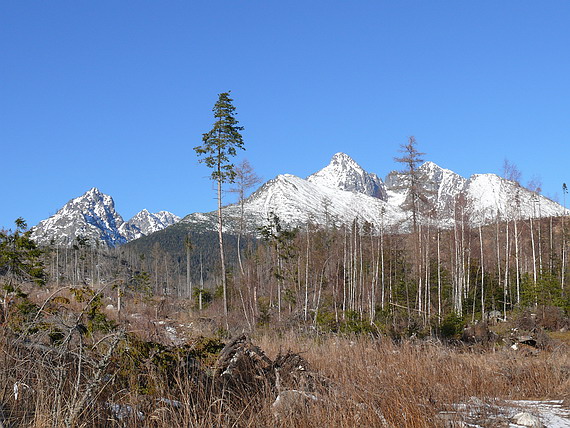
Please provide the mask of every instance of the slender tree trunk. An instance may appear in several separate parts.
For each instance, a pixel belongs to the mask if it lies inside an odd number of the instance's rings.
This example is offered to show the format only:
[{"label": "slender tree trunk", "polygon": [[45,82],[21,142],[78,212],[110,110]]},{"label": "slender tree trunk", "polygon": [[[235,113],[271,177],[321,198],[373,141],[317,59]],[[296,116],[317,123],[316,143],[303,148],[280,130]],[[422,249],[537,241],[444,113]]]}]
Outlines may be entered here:
[{"label": "slender tree trunk", "polygon": [[504,282],[504,286],[503,288],[504,292],[504,296],[503,310],[504,320],[506,320],[507,303],[508,293],[508,284],[509,262],[509,258],[510,254],[509,247],[509,223],[507,219],[506,224],[506,228],[505,251],[505,261]]},{"label": "slender tree trunk", "polygon": [[454,306],[454,310],[456,314],[462,314],[462,280],[461,275],[462,259],[460,246],[460,242],[458,233],[457,220],[454,225],[455,254],[455,273],[453,283],[454,281],[454,294],[453,298]]},{"label": "slender tree trunk", "polygon": [[562,193],[564,196],[564,212],[562,215],[562,262],[561,275],[560,282],[562,290],[562,295],[564,295],[564,288],[566,280],[566,221],[565,223],[566,215],[566,194],[568,191],[565,183],[562,187]]},{"label": "slender tree trunk", "polygon": [[190,250],[191,249],[187,248],[186,257],[186,288],[187,296],[188,296],[191,301],[192,299],[192,286],[190,274]]},{"label": "slender tree trunk", "polygon": [[100,286],[101,280],[100,276],[101,266],[100,256],[101,250],[98,250],[97,253],[97,282],[98,286]]},{"label": "slender tree trunk", "polygon": [[380,246],[381,268],[381,307],[383,311],[385,308],[385,276],[384,253],[384,236],[383,225],[381,229],[380,242]]},{"label": "slender tree trunk", "polygon": [[309,254],[310,244],[309,229],[309,225],[307,222],[307,226],[306,255],[305,277],[305,281],[304,312],[304,321],[306,322],[308,318],[308,299],[309,277],[309,265],[310,261]]},{"label": "slender tree trunk", "polygon": [[60,278],[59,271],[59,246],[56,246],[56,284],[58,288],[59,286],[59,282]]},{"label": "slender tree trunk", "polygon": [[438,288],[438,319],[441,320],[441,314],[442,306],[441,308],[442,300],[442,293],[441,270],[441,264],[440,241],[440,232],[439,227],[438,225],[437,236],[437,264],[438,272],[437,270]]},{"label": "slender tree trunk", "polygon": [[200,283],[199,302],[199,310],[201,311],[203,308],[203,300],[202,296],[204,289],[204,285],[203,268],[202,253],[200,253]]},{"label": "slender tree trunk", "polygon": [[348,270],[347,261],[347,231],[345,226],[344,230],[344,234],[343,257],[343,299],[342,308],[343,320],[347,307],[347,273],[348,275],[347,268]]},{"label": "slender tree trunk", "polygon": [[237,237],[237,250],[238,262],[242,276],[245,275],[245,274],[242,262],[240,245],[241,237],[244,231],[244,194],[243,190],[240,194],[240,230]]},{"label": "slender tree trunk", "polygon": [[[218,215],[218,228],[219,248],[220,252],[221,272],[222,283],[223,299],[223,306],[226,328],[229,328],[228,317],[228,307],[227,290],[226,273],[224,252],[223,241],[223,231],[222,208],[222,181],[219,179],[217,182]],[[221,169],[219,164],[218,169],[219,176],[221,176]]]},{"label": "slender tree trunk", "polygon": [[167,256],[165,253],[164,258],[165,276],[165,295],[168,295],[169,289],[170,287],[168,265]]},{"label": "slender tree trunk", "polygon": [[121,315],[122,301],[122,290],[120,284],[118,284],[117,287],[117,316],[120,320]]},{"label": "slender tree trunk", "polygon": [[424,304],[423,301],[423,288],[422,273],[423,275],[422,262],[423,247],[422,242],[422,228],[421,223],[418,228],[417,243],[418,241],[417,253],[416,257],[417,265],[417,281],[418,281],[416,302],[417,306],[417,310],[419,314],[422,314]]},{"label": "slender tree trunk", "polygon": [[562,250],[562,256],[561,277],[561,286],[562,292],[564,292],[565,284],[565,277],[566,253],[566,248],[564,236],[563,235]]},{"label": "slender tree trunk", "polygon": [[[533,225],[533,220],[531,216],[530,221],[530,231],[531,239],[532,253],[533,275],[533,285],[535,297],[535,304],[537,304],[537,269],[536,256],[535,243]],[[539,223],[540,225],[540,220]]]},{"label": "slender tree trunk", "polygon": [[426,317],[425,321],[428,322],[431,316],[431,305],[432,307],[431,298],[431,285],[430,278],[431,274],[430,265],[430,251],[431,253],[430,244],[430,226],[428,225],[426,233],[427,233],[427,237],[425,247],[425,279],[426,301],[426,310],[425,308]]},{"label": "slender tree trunk", "polygon": [[499,217],[499,213],[497,213],[496,226],[496,245],[497,267],[497,280],[499,288],[501,287],[501,280],[502,278],[501,274],[500,245],[500,236]]},{"label": "slender tree trunk", "polygon": [[480,255],[481,277],[481,319],[484,320],[485,318],[485,298],[484,275],[484,258],[483,243],[482,228],[479,224],[479,231],[480,251]]},{"label": "slender tree trunk", "polygon": [[278,277],[277,280],[277,288],[278,310],[278,320],[280,323],[281,319],[281,312],[282,302],[281,298],[282,286],[282,278],[281,280],[282,271],[281,258],[278,253],[277,258]]},{"label": "slender tree trunk", "polygon": [[359,282],[360,295],[359,302],[359,309],[360,319],[362,319],[364,311],[364,301],[365,297],[364,288],[364,280],[363,275],[364,277],[363,260],[363,247],[362,249],[363,241],[363,235],[360,236],[359,249],[360,253],[359,262],[360,269]]},{"label": "slender tree trunk", "polygon": [[243,295],[241,287],[239,287],[239,293],[242,304],[244,315],[245,318],[250,330],[252,329],[252,325],[249,319],[247,309]]},{"label": "slender tree trunk", "polygon": [[515,218],[514,222],[514,226],[515,248],[515,259],[516,281],[516,302],[518,306],[520,303],[520,268],[519,253],[518,232],[517,221]]},{"label": "slender tree trunk", "polygon": [[538,216],[538,248],[539,270],[539,276],[542,277],[543,271],[542,245],[542,231],[541,233],[542,226],[541,228],[542,222],[542,216],[540,200],[539,199],[538,208],[539,213]]},{"label": "slender tree trunk", "polygon": [[372,256],[372,276],[370,296],[370,322],[373,323],[375,318],[376,294],[376,290],[378,282],[379,274],[379,255],[377,256],[376,254],[373,235],[371,231],[370,237],[370,241]]},{"label": "slender tree trunk", "polygon": [[551,277],[554,273],[554,250],[553,229],[553,218],[551,215],[549,223],[549,251],[550,255],[549,260],[549,270]]},{"label": "slender tree trunk", "polygon": [[565,283],[565,279],[566,275],[565,276],[566,254],[566,236],[565,227],[566,205],[566,193],[564,190],[564,212],[562,218],[562,254],[561,277],[561,285],[562,293],[564,294]]}]

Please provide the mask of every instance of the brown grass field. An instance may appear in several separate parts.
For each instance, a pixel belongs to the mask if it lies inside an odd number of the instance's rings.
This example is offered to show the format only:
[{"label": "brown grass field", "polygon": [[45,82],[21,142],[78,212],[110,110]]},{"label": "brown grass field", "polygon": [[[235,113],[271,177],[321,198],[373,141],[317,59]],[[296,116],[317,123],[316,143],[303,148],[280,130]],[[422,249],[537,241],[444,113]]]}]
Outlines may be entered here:
[{"label": "brown grass field", "polygon": [[[277,415],[272,405],[279,391],[263,375],[249,387],[240,387],[238,380],[234,389],[214,382],[218,350],[206,350],[204,336],[215,337],[215,329],[187,315],[182,318],[169,318],[166,324],[152,318],[152,311],[126,325],[130,342],[118,330],[90,334],[82,331],[75,317],[80,306],[76,304],[68,314],[60,312],[24,331],[18,329],[18,312],[12,313],[0,328],[0,423],[12,427],[357,427],[441,427],[462,426],[441,418],[441,413],[452,410],[454,405],[476,399],[489,404],[499,404],[504,400],[564,400],[564,405],[570,408],[570,332],[552,332],[550,344],[542,349],[523,345],[516,351],[505,343],[497,342],[485,345],[446,344],[432,338],[395,341],[387,337],[279,332],[268,327],[250,333],[251,340],[272,360],[289,351],[302,357],[320,382],[310,393],[317,399],[301,400]],[[147,340],[158,340],[167,323],[193,326],[179,337],[185,345],[168,344],[163,333],[161,346],[149,347]],[[189,352],[199,357],[201,364],[199,377],[184,361]],[[56,318],[63,336],[52,336]],[[480,426],[508,426],[481,422]],[[20,386],[16,397],[14,385]]]}]

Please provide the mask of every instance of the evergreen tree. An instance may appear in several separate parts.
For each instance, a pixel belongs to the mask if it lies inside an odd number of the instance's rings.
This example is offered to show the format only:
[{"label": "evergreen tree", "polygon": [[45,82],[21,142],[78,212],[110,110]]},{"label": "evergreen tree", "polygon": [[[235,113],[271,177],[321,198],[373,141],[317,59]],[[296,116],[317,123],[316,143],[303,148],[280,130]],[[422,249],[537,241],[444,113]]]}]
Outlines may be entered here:
[{"label": "evergreen tree", "polygon": [[203,145],[194,148],[199,158],[199,162],[212,169],[210,178],[217,183],[218,217],[218,231],[223,295],[224,315],[227,323],[228,308],[227,295],[227,285],[222,232],[223,225],[222,212],[222,184],[228,182],[234,182],[236,174],[234,166],[229,159],[237,155],[237,149],[245,149],[241,133],[244,127],[238,126],[235,110],[228,92],[220,93],[218,100],[213,109],[215,121],[213,128],[202,136]]},{"label": "evergreen tree", "polygon": [[284,286],[285,274],[285,263],[294,257],[294,247],[293,242],[297,233],[297,230],[288,230],[283,227],[279,218],[275,213],[271,212],[268,219],[268,223],[258,229],[264,241],[269,242],[274,249],[276,258],[276,262],[273,274],[277,281],[278,313],[278,320],[281,321],[282,298],[282,294]]},{"label": "evergreen tree", "polygon": [[46,278],[43,263],[41,257],[43,252],[31,238],[31,231],[27,230],[27,224],[22,218],[18,218],[15,222],[16,228],[15,232],[7,231],[0,231],[0,276],[7,279],[5,286],[12,287],[16,281],[32,281],[40,285],[45,284]]}]

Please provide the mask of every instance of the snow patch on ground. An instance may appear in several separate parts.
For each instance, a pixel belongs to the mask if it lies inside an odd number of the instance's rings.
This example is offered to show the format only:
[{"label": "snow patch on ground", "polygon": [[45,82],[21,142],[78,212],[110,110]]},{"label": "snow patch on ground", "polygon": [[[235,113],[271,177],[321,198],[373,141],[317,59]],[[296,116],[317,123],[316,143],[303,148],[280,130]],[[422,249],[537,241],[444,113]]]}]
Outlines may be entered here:
[{"label": "snow patch on ground", "polygon": [[[549,428],[570,428],[570,408],[560,400],[547,400],[543,401],[533,400],[498,400],[484,401],[473,396],[467,402],[454,404],[449,411],[439,412],[440,419],[445,420],[449,426],[463,426],[477,428],[483,428],[493,426],[515,428],[538,425],[521,425],[525,419],[531,420],[533,416],[540,421],[541,426]],[[528,414],[526,418],[517,417],[523,413]]]}]

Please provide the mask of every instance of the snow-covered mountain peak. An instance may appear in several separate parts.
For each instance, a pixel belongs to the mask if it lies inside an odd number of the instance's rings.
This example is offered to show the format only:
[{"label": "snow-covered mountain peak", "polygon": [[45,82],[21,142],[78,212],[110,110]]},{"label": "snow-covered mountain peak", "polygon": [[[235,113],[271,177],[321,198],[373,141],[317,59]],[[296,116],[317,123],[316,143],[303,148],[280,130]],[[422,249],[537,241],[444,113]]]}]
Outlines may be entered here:
[{"label": "snow-covered mountain peak", "polygon": [[470,176],[470,180],[477,180],[486,181],[492,183],[500,183],[507,179],[505,179],[493,173],[477,173],[479,174],[474,174]]},{"label": "snow-covered mountain peak", "polygon": [[363,175],[367,172],[349,156],[347,154],[339,152],[333,155],[329,164],[322,169],[308,177],[307,180],[313,182],[328,180],[332,182],[336,182],[341,178],[356,174]]},{"label": "snow-covered mountain peak", "polygon": [[446,176],[450,176],[464,180],[460,175],[448,169],[442,167],[431,161],[427,161],[418,168],[425,178],[433,180],[439,182]]},{"label": "snow-covered mountain peak", "polygon": [[104,195],[97,187],[93,187],[87,191],[83,196],[102,196]]},{"label": "snow-covered mountain peak", "polygon": [[161,211],[157,213],[150,213],[147,209],[143,209],[129,220],[119,227],[120,233],[129,241],[136,239],[142,236],[148,235],[165,228],[180,221],[181,218],[167,211]]},{"label": "snow-covered mountain peak", "polygon": [[559,216],[563,214],[563,208],[557,203],[543,196],[529,190],[515,182],[503,178],[495,174],[489,173],[485,174],[474,174],[467,180],[464,191],[467,196],[467,200],[480,212],[485,214],[484,221],[490,221],[497,218],[503,220],[550,216]]},{"label": "snow-covered mountain peak", "polygon": [[79,201],[85,200],[97,202],[102,201],[111,201],[113,200],[111,196],[105,194],[95,187],[93,187],[85,193],[79,197],[74,199],[74,200]]},{"label": "snow-covered mountain peak", "polygon": [[[273,212],[286,225],[297,227],[312,223],[326,225],[351,224],[355,219],[373,224],[379,228],[389,227],[404,231],[409,227],[411,200],[409,177],[404,173],[396,171],[389,173],[384,183],[377,175],[366,171],[346,153],[336,153],[326,166],[306,179],[290,174],[281,174],[265,183],[240,205],[234,204],[223,207],[226,218],[224,229],[230,232],[247,230],[255,234]],[[517,184],[493,174],[476,174],[467,179],[428,160],[419,167],[417,181],[422,203],[417,207],[420,217],[429,216],[432,222],[435,217],[441,226],[451,226],[458,218],[459,213],[475,225],[495,221],[561,215],[563,210],[560,205]],[[113,199],[94,187],[83,195],[70,201],[53,216],[34,227],[33,237],[40,243],[54,242],[61,245],[71,245],[77,236],[87,237],[92,242],[102,242],[109,246],[115,246],[162,229],[179,221],[179,217],[165,211],[153,214],[145,208],[126,222],[115,210]],[[184,221],[201,230],[217,230],[217,212],[189,214]]]},{"label": "snow-covered mountain peak", "polygon": [[442,171],[448,171],[450,170],[446,170],[435,163],[431,161],[426,161],[418,168],[421,170],[427,172],[432,172],[436,173]]},{"label": "snow-covered mountain peak", "polygon": [[312,183],[330,188],[365,194],[385,200],[386,192],[381,179],[375,174],[367,172],[347,154],[343,153],[336,153],[332,158],[329,164],[322,169],[308,177],[306,180]]},{"label": "snow-covered mountain peak", "polygon": [[46,244],[53,242],[58,245],[71,245],[78,236],[85,237],[92,243],[101,242],[110,247],[114,247],[123,244],[132,239],[155,232],[177,222],[180,218],[171,213],[165,211],[155,214],[149,213],[146,209],[140,212],[127,222],[116,212],[114,202],[112,197],[103,193],[98,188],[94,187],[82,195],[69,201],[56,214],[41,222],[33,228],[32,237],[35,241],[41,244]]},{"label": "snow-covered mountain peak", "polygon": [[330,164],[333,164],[348,165],[356,169],[363,169],[354,161],[355,160],[345,153],[341,152],[337,152],[332,156]]},{"label": "snow-covered mountain peak", "polygon": [[[461,176],[450,170],[443,168],[431,161],[427,161],[418,167],[417,172],[417,178],[419,181],[420,192],[424,201],[430,201],[427,205],[431,205],[439,212],[451,212],[455,199],[463,190],[467,180]],[[409,180],[406,173],[396,171],[392,171],[386,178],[386,183],[388,191],[389,203],[399,206],[409,205],[410,203],[408,192]]]},{"label": "snow-covered mountain peak", "polygon": [[285,174],[279,174],[275,179],[275,180],[280,181],[288,181],[291,179],[297,178],[298,177],[292,174],[287,174],[287,173]]},{"label": "snow-covered mountain peak", "polygon": [[32,238],[43,245],[52,241],[59,245],[70,245],[77,237],[81,236],[86,238],[93,243],[100,241],[111,247],[127,242],[118,232],[118,228],[125,222],[115,210],[115,206],[112,197],[103,193],[98,189],[94,187],[79,197],[71,200],[60,209],[56,214],[41,222],[33,228]]}]

